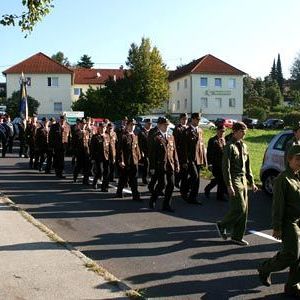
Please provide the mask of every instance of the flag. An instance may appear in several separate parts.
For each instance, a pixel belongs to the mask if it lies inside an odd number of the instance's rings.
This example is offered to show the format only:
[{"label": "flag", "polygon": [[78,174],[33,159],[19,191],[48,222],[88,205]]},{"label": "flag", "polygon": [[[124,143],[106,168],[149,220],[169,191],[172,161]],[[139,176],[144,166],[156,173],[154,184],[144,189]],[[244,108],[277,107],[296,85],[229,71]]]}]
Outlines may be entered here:
[{"label": "flag", "polygon": [[28,120],[28,106],[27,97],[26,82],[25,78],[23,72],[20,81],[21,86],[20,91],[20,98],[19,111],[20,117],[26,120]]}]

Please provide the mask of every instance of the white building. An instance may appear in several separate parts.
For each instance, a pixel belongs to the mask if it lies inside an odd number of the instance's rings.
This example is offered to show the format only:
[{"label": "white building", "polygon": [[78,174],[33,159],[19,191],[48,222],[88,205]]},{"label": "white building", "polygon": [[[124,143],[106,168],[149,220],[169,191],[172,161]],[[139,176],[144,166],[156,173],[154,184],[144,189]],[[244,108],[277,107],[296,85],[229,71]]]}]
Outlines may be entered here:
[{"label": "white building", "polygon": [[243,112],[243,77],[246,73],[209,54],[188,64],[183,66],[176,70],[170,72],[169,80],[170,92],[170,99],[168,103],[168,111],[172,114],[179,114],[185,112],[189,113],[196,112],[201,112],[206,117],[210,119],[215,119],[221,117],[236,119],[241,120]]},{"label": "white building", "polygon": [[53,60],[41,52],[36,54],[6,70],[2,73],[6,76],[7,98],[11,97],[13,92],[20,90],[20,77],[23,71],[28,83],[27,88],[28,95],[36,99],[40,104],[38,111],[39,114],[47,114],[52,115],[59,114],[63,111],[69,111],[72,103],[71,90],[73,79],[73,71]]}]

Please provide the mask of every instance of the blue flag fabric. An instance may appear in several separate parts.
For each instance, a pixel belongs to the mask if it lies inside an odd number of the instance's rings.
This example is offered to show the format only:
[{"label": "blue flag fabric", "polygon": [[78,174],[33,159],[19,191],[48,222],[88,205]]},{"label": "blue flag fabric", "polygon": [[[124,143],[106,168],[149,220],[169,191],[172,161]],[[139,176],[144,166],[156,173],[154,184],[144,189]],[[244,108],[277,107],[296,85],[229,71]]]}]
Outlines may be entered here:
[{"label": "blue flag fabric", "polygon": [[20,117],[25,119],[26,121],[28,118],[28,110],[27,95],[26,84],[25,80],[22,80],[21,83],[21,96],[20,100],[19,111]]}]

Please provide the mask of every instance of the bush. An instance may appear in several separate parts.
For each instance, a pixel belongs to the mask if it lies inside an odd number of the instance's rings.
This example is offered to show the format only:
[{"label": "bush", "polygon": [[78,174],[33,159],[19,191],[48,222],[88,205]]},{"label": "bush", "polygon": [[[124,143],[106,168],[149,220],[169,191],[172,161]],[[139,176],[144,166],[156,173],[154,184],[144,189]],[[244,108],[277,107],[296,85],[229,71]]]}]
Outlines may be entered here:
[{"label": "bush", "polygon": [[252,118],[256,118],[260,120],[265,120],[267,115],[267,113],[265,109],[261,107],[252,107],[254,108],[250,108],[245,111],[248,116]]},{"label": "bush", "polygon": [[299,123],[300,121],[300,112],[293,112],[288,114],[287,114],[283,117],[284,123],[285,121],[285,126],[288,126],[293,127]]}]

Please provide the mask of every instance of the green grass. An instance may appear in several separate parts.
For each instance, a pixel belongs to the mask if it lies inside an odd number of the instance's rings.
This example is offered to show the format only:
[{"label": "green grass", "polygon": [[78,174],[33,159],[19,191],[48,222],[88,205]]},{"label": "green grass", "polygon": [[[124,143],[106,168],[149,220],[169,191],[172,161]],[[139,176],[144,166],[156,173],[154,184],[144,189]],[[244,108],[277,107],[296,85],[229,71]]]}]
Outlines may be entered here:
[{"label": "green grass", "polygon": [[[248,147],[249,152],[252,171],[255,179],[255,183],[260,183],[259,173],[265,151],[269,143],[274,136],[282,130],[268,130],[248,129],[244,140]],[[211,130],[205,129],[204,132],[204,137],[206,145],[210,137],[214,136],[217,132],[215,130]],[[205,170],[200,174],[205,177],[210,177],[209,171]],[[227,129],[226,135],[232,131],[228,130]]]}]

